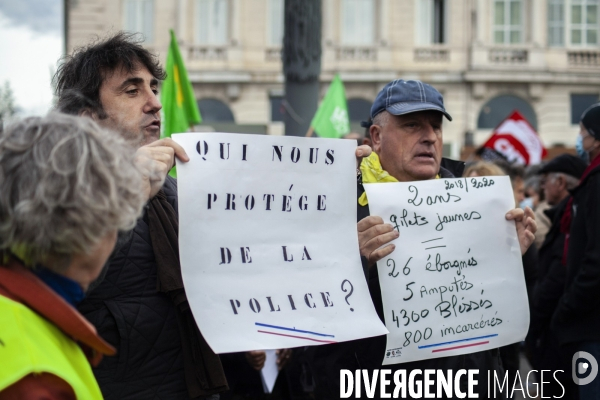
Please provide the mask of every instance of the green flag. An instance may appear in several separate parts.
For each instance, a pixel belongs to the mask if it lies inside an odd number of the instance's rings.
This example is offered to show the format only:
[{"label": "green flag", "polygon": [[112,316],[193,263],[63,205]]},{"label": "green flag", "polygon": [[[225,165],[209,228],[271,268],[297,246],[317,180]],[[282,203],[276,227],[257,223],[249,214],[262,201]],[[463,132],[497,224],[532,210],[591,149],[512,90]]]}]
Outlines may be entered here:
[{"label": "green flag", "polygon": [[342,81],[337,73],[329,88],[311,123],[311,126],[319,137],[328,138],[340,138],[350,132],[350,126],[347,106],[344,87]]},{"label": "green flag", "polygon": [[191,125],[197,124],[201,122],[201,118],[196,101],[191,83],[190,83],[173,30],[170,30],[171,40],[167,56],[166,67],[167,77],[162,85],[161,101],[163,106],[163,128],[162,137],[170,137],[172,133],[179,133],[188,131]]}]

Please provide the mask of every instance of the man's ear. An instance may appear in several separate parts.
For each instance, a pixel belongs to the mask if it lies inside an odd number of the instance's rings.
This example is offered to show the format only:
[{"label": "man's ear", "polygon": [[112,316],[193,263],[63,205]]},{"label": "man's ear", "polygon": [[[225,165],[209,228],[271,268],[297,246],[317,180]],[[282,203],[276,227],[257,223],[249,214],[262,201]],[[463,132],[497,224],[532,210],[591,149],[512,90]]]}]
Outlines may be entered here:
[{"label": "man's ear", "polygon": [[381,139],[381,127],[378,125],[371,125],[369,132],[371,139],[372,146],[373,150],[377,151],[380,149]]},{"label": "man's ear", "polygon": [[96,114],[94,113],[90,110],[86,108],[81,110],[80,109],[79,116],[83,117],[87,117],[92,119],[96,121],[97,119]]},{"label": "man's ear", "polygon": [[564,176],[560,174],[557,174],[556,179],[555,177],[556,182],[561,192],[567,191],[567,182]]}]

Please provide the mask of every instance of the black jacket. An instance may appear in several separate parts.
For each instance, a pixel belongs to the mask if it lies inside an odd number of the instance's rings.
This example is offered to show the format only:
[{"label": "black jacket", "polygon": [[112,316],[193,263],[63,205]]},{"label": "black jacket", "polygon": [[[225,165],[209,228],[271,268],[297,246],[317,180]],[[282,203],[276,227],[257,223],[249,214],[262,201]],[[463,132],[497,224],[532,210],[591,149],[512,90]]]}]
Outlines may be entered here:
[{"label": "black jacket", "polygon": [[569,195],[558,204],[544,212],[553,222],[539,250],[539,259],[538,278],[532,298],[530,328],[527,339],[532,365],[535,370],[550,370],[555,371],[555,377],[560,383],[553,379],[546,384],[544,391],[547,396],[566,399],[577,398],[577,388],[574,384],[571,377],[571,354],[561,347],[555,331],[550,329],[552,317],[564,292],[566,276],[566,268],[562,263],[562,258],[564,251],[565,234],[560,231],[561,220],[570,197]]},{"label": "black jacket", "polygon": [[[348,369],[352,371],[359,369],[366,369],[370,371],[381,368],[386,348],[386,335],[317,347],[314,348],[313,371],[316,383],[315,398],[320,399],[334,399],[339,398],[340,388],[340,369]],[[393,370],[406,369],[408,374],[412,369],[439,369],[443,370],[474,369],[479,369],[478,382],[475,392],[479,394],[479,398],[487,398],[487,371],[496,371],[497,375],[501,380],[504,375],[498,350],[480,352],[464,355],[439,358],[385,366],[384,368]],[[363,256],[363,268],[367,280],[371,298],[380,319],[384,322],[382,298],[377,269],[376,267],[369,268]],[[358,206],[357,215],[358,221],[370,215],[368,206]],[[455,177],[447,170],[441,167],[439,175],[443,178],[451,178]],[[358,187],[358,196],[362,195],[364,189],[360,181]],[[466,378],[461,383],[461,388],[466,390]],[[379,398],[379,388],[374,398]],[[366,397],[363,390],[362,395]]]},{"label": "black jacket", "polygon": [[585,341],[600,341],[600,167],[596,167],[572,192],[573,201],[572,210],[572,219],[568,249],[567,262],[566,288],[553,317],[553,325],[556,329],[561,344]]},{"label": "black jacket", "polygon": [[[118,349],[116,357],[106,357],[94,371],[105,399],[188,399],[188,394],[184,376],[180,334],[176,317],[176,309],[172,302],[165,294],[157,292],[157,268],[149,233],[147,216],[145,212],[137,223],[129,240],[117,250],[111,259],[103,280],[86,298],[79,307],[80,312],[96,327],[100,335]],[[163,189],[170,203],[177,212],[177,189],[175,180],[168,176]]]},{"label": "black jacket", "polygon": [[533,341],[542,338],[547,335],[552,316],[564,291],[566,275],[566,267],[562,265],[562,259],[564,251],[564,244],[565,236],[560,230],[560,222],[570,197],[570,195],[554,207],[545,211],[545,213],[551,220],[552,224],[538,253],[539,258],[538,277],[532,297],[531,308],[531,319],[529,335]]}]

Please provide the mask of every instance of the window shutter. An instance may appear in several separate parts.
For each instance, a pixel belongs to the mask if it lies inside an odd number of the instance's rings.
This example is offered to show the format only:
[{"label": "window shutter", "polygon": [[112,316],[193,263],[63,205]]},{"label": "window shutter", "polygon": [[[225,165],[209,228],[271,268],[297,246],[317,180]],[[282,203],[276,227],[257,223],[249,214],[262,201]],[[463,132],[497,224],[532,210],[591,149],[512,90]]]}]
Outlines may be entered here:
[{"label": "window shutter", "polygon": [[215,37],[211,44],[223,45],[227,43],[228,19],[228,9],[227,4],[228,0],[213,0],[214,8],[214,22],[215,24],[214,29]]},{"label": "window shutter", "polygon": [[209,0],[196,0],[196,10],[197,14],[196,23],[197,29],[197,42],[204,45],[209,44],[209,32],[211,28],[209,23],[210,19]]},{"label": "window shutter", "polygon": [[145,38],[146,42],[153,42],[154,17],[154,13],[153,0],[144,0],[142,4],[143,9],[141,14],[143,17],[141,23],[140,29],[143,34]]},{"label": "window shutter", "polygon": [[433,0],[417,0],[417,24],[416,41],[417,45],[425,46],[433,43]]}]

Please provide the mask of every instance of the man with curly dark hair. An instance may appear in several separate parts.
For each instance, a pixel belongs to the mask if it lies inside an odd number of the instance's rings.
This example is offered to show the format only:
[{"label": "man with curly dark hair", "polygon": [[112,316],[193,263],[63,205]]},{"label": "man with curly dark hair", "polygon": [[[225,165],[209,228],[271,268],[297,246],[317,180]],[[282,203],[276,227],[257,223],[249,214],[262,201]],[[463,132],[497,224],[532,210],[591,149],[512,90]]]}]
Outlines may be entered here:
[{"label": "man with curly dark hair", "polygon": [[94,371],[105,399],[149,399],[218,398],[218,393],[228,389],[219,358],[210,348],[198,330],[185,295],[180,271],[178,245],[177,190],[176,181],[167,175],[177,158],[185,162],[188,158],[183,149],[169,138],[160,139],[160,110],[162,106],[157,96],[159,81],[166,77],[155,56],[141,46],[134,35],[119,32],[111,37],[76,50],[60,67],[55,77],[59,110],[71,114],[88,116],[103,126],[116,130],[137,147],[136,162],[144,174],[146,195],[149,200],[144,213],[133,230],[122,237],[101,281],[78,308],[97,328],[100,334],[117,347],[119,356],[105,359]]}]

